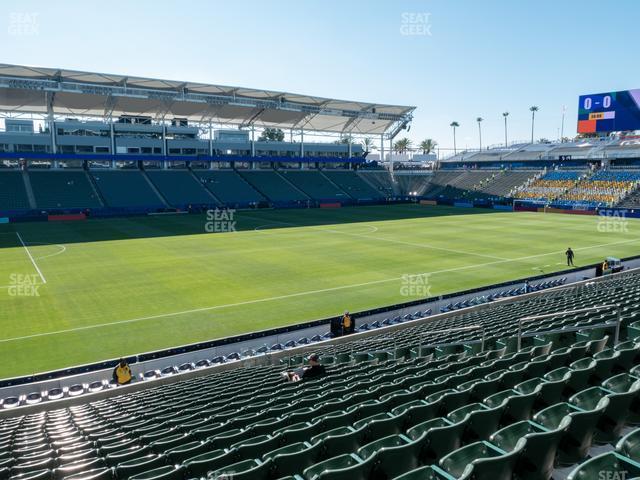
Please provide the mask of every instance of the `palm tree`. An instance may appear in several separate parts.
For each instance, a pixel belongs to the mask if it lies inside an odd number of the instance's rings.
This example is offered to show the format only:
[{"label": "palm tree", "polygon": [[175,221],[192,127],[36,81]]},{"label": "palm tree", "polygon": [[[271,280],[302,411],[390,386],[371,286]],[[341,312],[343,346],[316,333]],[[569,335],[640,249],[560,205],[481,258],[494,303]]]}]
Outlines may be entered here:
[{"label": "palm tree", "polygon": [[427,138],[420,143],[419,148],[422,150],[423,154],[429,154],[434,151],[436,146],[437,146],[437,142],[430,138]]},{"label": "palm tree", "polygon": [[531,138],[531,142],[533,145],[534,141],[534,131],[535,115],[535,111],[536,113],[539,109],[539,107],[534,105],[535,106],[531,106],[529,110],[532,112],[532,121]]},{"label": "palm tree", "polygon": [[505,142],[505,149],[508,145],[507,136],[507,117],[509,116],[509,112],[507,111],[506,111],[502,113],[502,114],[504,118],[504,124]]},{"label": "palm tree", "polygon": [[460,126],[460,125],[457,121],[453,121],[450,125],[452,127],[453,131],[454,152],[454,156],[457,152],[456,151],[456,128]]},{"label": "palm tree", "polygon": [[368,153],[373,150],[377,149],[377,146],[375,145],[373,140],[369,137],[365,137],[361,143],[365,153]]},{"label": "palm tree", "polygon": [[393,147],[396,152],[397,153],[401,154],[406,153],[409,148],[410,148],[412,144],[411,140],[405,137],[401,139],[397,141],[396,141]]},{"label": "palm tree", "polygon": [[477,117],[476,120],[478,124],[479,132],[479,149],[481,152],[482,148],[482,140],[481,123],[484,119],[481,117]]}]

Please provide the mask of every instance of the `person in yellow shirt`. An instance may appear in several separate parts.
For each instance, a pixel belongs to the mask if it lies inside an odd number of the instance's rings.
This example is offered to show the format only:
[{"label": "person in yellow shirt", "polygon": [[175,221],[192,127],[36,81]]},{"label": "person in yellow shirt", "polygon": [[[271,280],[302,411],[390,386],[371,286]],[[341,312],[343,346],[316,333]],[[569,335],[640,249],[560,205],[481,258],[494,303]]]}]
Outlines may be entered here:
[{"label": "person in yellow shirt", "polygon": [[132,373],[130,367],[124,359],[120,359],[119,363],[115,368],[113,372],[113,379],[116,384],[120,385],[124,385],[129,384],[132,380]]},{"label": "person in yellow shirt", "polygon": [[353,320],[348,311],[345,311],[345,313],[343,316],[342,320],[342,324],[343,334],[349,334],[354,332],[354,327],[355,325]]}]

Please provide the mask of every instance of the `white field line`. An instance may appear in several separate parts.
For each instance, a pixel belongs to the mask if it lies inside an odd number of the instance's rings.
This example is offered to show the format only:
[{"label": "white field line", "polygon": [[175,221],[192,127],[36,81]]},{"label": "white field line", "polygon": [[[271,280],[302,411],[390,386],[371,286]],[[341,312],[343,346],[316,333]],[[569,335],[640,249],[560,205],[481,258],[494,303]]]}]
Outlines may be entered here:
[{"label": "white field line", "polygon": [[[403,245],[442,251],[470,256],[475,256],[492,259],[501,260],[507,260],[506,258],[489,255],[463,251],[434,246],[427,244],[422,244],[407,242],[375,236],[371,236],[368,234],[363,234],[346,232],[329,228],[324,228],[313,226],[304,226],[286,222],[272,222],[272,223],[257,227],[253,230],[259,231],[263,228],[275,224],[279,224],[294,227],[303,227],[324,232],[341,234],[355,237],[364,238],[370,240],[380,241]],[[256,219],[256,217],[250,217],[245,215],[245,217]],[[377,227],[369,226],[376,229],[377,232]]]},{"label": "white field line", "polygon": [[45,278],[37,264],[31,254],[29,250],[18,231],[15,232],[15,233],[20,242],[24,248],[28,256],[40,277],[43,283],[44,284],[48,283],[47,282]]},{"label": "white field line", "polygon": [[54,246],[59,248],[60,249],[56,252],[39,257],[35,257],[36,260],[41,260],[59,255],[66,252],[66,246],[61,244],[55,244],[40,242],[29,242],[30,246],[35,244],[40,245],[45,245]]},{"label": "white field line", "polygon": [[[150,320],[170,317],[247,305],[267,302],[315,294],[366,286],[376,284],[386,283],[401,280],[406,277],[402,276],[360,283],[307,291],[228,304],[205,307],[169,313],[98,324],[22,336],[0,339],[0,343],[4,343],[34,338],[88,330],[122,324],[135,323]],[[482,264],[476,264],[409,275],[408,277],[418,277],[428,275],[433,275],[477,268],[482,268],[493,265],[514,262],[553,255],[563,254],[564,250],[545,253],[512,259],[499,260]],[[577,248],[573,251],[579,251],[619,244],[629,243],[638,239],[623,241]]]}]

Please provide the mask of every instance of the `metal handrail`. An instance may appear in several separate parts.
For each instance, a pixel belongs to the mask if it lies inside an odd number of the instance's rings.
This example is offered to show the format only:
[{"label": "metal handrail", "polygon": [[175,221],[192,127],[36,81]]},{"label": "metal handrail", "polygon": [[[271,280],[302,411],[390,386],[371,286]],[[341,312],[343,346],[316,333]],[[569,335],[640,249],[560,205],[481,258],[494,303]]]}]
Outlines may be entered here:
[{"label": "metal handrail", "polygon": [[581,313],[595,310],[612,308],[616,309],[617,321],[614,341],[614,345],[617,345],[619,341],[619,337],[621,322],[621,311],[620,304],[604,304],[580,309],[564,311],[538,315],[522,317],[518,321],[517,351],[521,351],[522,327],[523,323],[528,323],[534,320],[537,320],[554,317],[567,314]]}]

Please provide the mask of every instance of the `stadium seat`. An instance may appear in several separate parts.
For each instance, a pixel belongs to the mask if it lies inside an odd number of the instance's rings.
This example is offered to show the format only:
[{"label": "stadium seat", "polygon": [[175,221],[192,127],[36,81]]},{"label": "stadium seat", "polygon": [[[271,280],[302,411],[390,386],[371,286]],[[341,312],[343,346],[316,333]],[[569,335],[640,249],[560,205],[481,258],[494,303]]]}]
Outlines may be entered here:
[{"label": "stadium seat", "polygon": [[269,480],[270,461],[262,462],[255,459],[249,459],[223,467],[210,473],[213,478],[233,478],[237,480]]},{"label": "stadium seat", "polygon": [[205,477],[209,472],[217,470],[225,466],[233,463],[234,452],[229,452],[222,449],[212,450],[187,459],[183,464],[185,466],[187,478],[200,477]]},{"label": "stadium seat", "polygon": [[592,444],[598,422],[609,403],[609,399],[605,397],[599,401],[595,408],[588,410],[579,409],[568,403],[558,403],[539,412],[534,416],[533,420],[548,429],[556,428],[566,417],[572,419],[559,444],[558,459],[560,464],[567,465],[574,464],[586,457]]},{"label": "stadium seat", "polygon": [[322,443],[318,442],[313,445],[307,442],[300,442],[285,446],[267,453],[262,456],[263,461],[270,461],[274,479],[295,474],[303,471],[320,460],[322,451]]},{"label": "stadium seat", "polygon": [[601,472],[607,472],[608,478],[630,478],[640,475],[640,465],[615,452],[609,452],[601,454],[590,459],[581,464],[569,474],[568,480],[590,480],[603,477]]},{"label": "stadium seat", "polygon": [[374,480],[393,478],[407,471],[418,467],[418,462],[420,446],[419,442],[410,440],[406,437],[402,435],[392,435],[377,440],[362,447],[356,452],[357,456],[364,460],[374,457],[374,464],[372,473],[370,478]]},{"label": "stadium seat", "polygon": [[303,477],[307,480],[368,480],[374,465],[374,456],[362,461],[358,456],[352,454],[346,454],[337,456],[316,464],[304,470]]},{"label": "stadium seat", "polygon": [[468,478],[492,480],[510,480],[520,451],[527,441],[522,440],[512,452],[507,453],[486,441],[473,443],[452,452],[441,459],[437,465],[454,479]]}]

